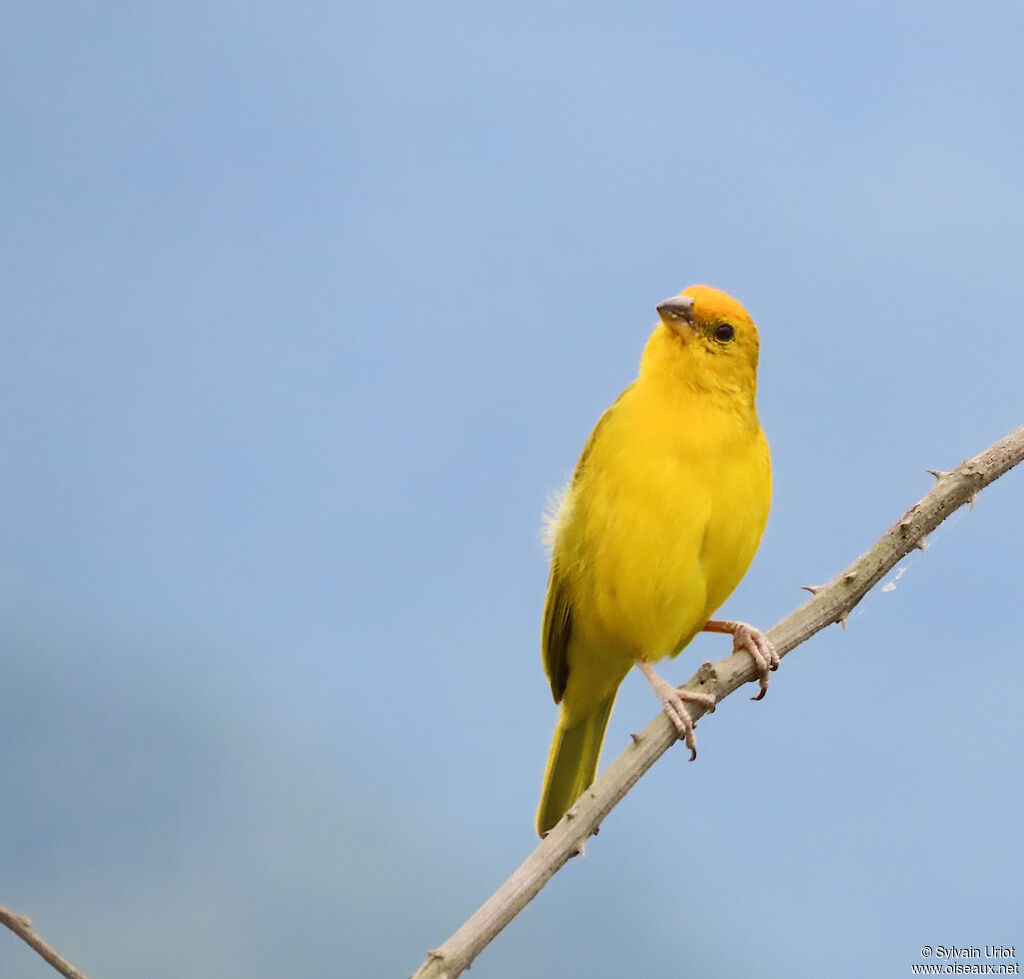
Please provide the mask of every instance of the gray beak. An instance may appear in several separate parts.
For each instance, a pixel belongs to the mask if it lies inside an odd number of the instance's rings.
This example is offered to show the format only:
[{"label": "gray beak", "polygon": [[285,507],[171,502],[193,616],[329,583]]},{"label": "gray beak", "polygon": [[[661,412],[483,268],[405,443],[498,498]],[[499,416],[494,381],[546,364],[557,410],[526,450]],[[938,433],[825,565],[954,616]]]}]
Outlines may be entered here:
[{"label": "gray beak", "polygon": [[681,336],[691,334],[696,324],[694,313],[694,300],[690,297],[680,295],[672,297],[657,305],[657,311],[665,325]]}]

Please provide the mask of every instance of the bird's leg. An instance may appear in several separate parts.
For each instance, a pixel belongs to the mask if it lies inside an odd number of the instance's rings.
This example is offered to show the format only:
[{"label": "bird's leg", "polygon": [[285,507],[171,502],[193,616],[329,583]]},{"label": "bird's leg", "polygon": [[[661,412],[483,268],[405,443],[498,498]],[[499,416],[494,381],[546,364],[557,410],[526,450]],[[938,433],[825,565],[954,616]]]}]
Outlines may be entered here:
[{"label": "bird's leg", "polygon": [[711,620],[703,627],[703,631],[732,634],[734,638],[733,647],[734,653],[743,650],[749,653],[758,669],[760,676],[760,692],[751,700],[760,700],[768,690],[771,672],[779,668],[780,658],[774,646],[765,634],[746,623],[733,621]]},{"label": "bird's leg", "polygon": [[703,704],[709,712],[713,712],[716,705],[716,698],[712,695],[688,690],[684,688],[676,688],[659,676],[647,662],[638,658],[635,662],[652,687],[664,710],[691,752],[690,761],[696,759],[696,742],[694,732],[694,723],[686,706],[685,701]]}]

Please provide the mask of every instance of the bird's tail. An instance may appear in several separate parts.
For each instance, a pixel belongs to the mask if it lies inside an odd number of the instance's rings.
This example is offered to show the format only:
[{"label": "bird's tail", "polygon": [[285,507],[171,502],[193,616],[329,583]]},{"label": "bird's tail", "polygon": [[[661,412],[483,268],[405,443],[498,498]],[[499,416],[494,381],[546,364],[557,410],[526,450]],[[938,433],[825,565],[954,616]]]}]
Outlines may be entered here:
[{"label": "bird's tail", "polygon": [[537,817],[537,831],[542,837],[555,825],[583,792],[594,781],[603,740],[617,691],[615,688],[586,714],[570,717],[563,702],[551,747]]}]

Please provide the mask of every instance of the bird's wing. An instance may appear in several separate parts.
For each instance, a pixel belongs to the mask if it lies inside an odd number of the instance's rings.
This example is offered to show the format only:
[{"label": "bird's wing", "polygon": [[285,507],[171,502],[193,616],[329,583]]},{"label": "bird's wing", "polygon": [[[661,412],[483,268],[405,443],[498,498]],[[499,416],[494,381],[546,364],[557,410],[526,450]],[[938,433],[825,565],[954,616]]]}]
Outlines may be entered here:
[{"label": "bird's wing", "polygon": [[571,488],[575,488],[579,482],[589,457],[605,424],[615,411],[620,402],[629,392],[635,386],[636,382],[632,382],[603,413],[587,439],[576,466],[571,483]]},{"label": "bird's wing", "polygon": [[573,607],[566,587],[560,576],[557,560],[553,558],[544,612],[542,635],[542,646],[545,669],[549,679],[555,703],[561,702],[567,685],[569,669],[568,662],[568,647],[572,636],[573,618]]},{"label": "bird's wing", "polygon": [[575,469],[572,481],[563,495],[552,536],[554,545],[542,627],[542,648],[545,668],[550,682],[555,702],[560,703],[564,695],[569,675],[568,651],[573,629],[573,602],[567,583],[562,576],[559,563],[558,524],[565,516],[585,468],[589,457],[603,427],[628,389],[628,387],[601,416],[587,440]]}]

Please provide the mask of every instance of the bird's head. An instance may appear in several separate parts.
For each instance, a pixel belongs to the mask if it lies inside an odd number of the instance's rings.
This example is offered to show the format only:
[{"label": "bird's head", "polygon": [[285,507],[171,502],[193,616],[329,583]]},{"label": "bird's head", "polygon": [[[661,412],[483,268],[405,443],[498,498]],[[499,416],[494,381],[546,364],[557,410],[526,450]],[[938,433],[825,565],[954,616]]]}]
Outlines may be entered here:
[{"label": "bird's head", "polygon": [[724,292],[704,285],[694,285],[657,306],[660,322],[647,343],[641,364],[640,376],[658,374],[693,389],[719,392],[731,397],[739,396],[753,404],[755,393],[759,349],[759,335],[753,320],[741,305]]}]

